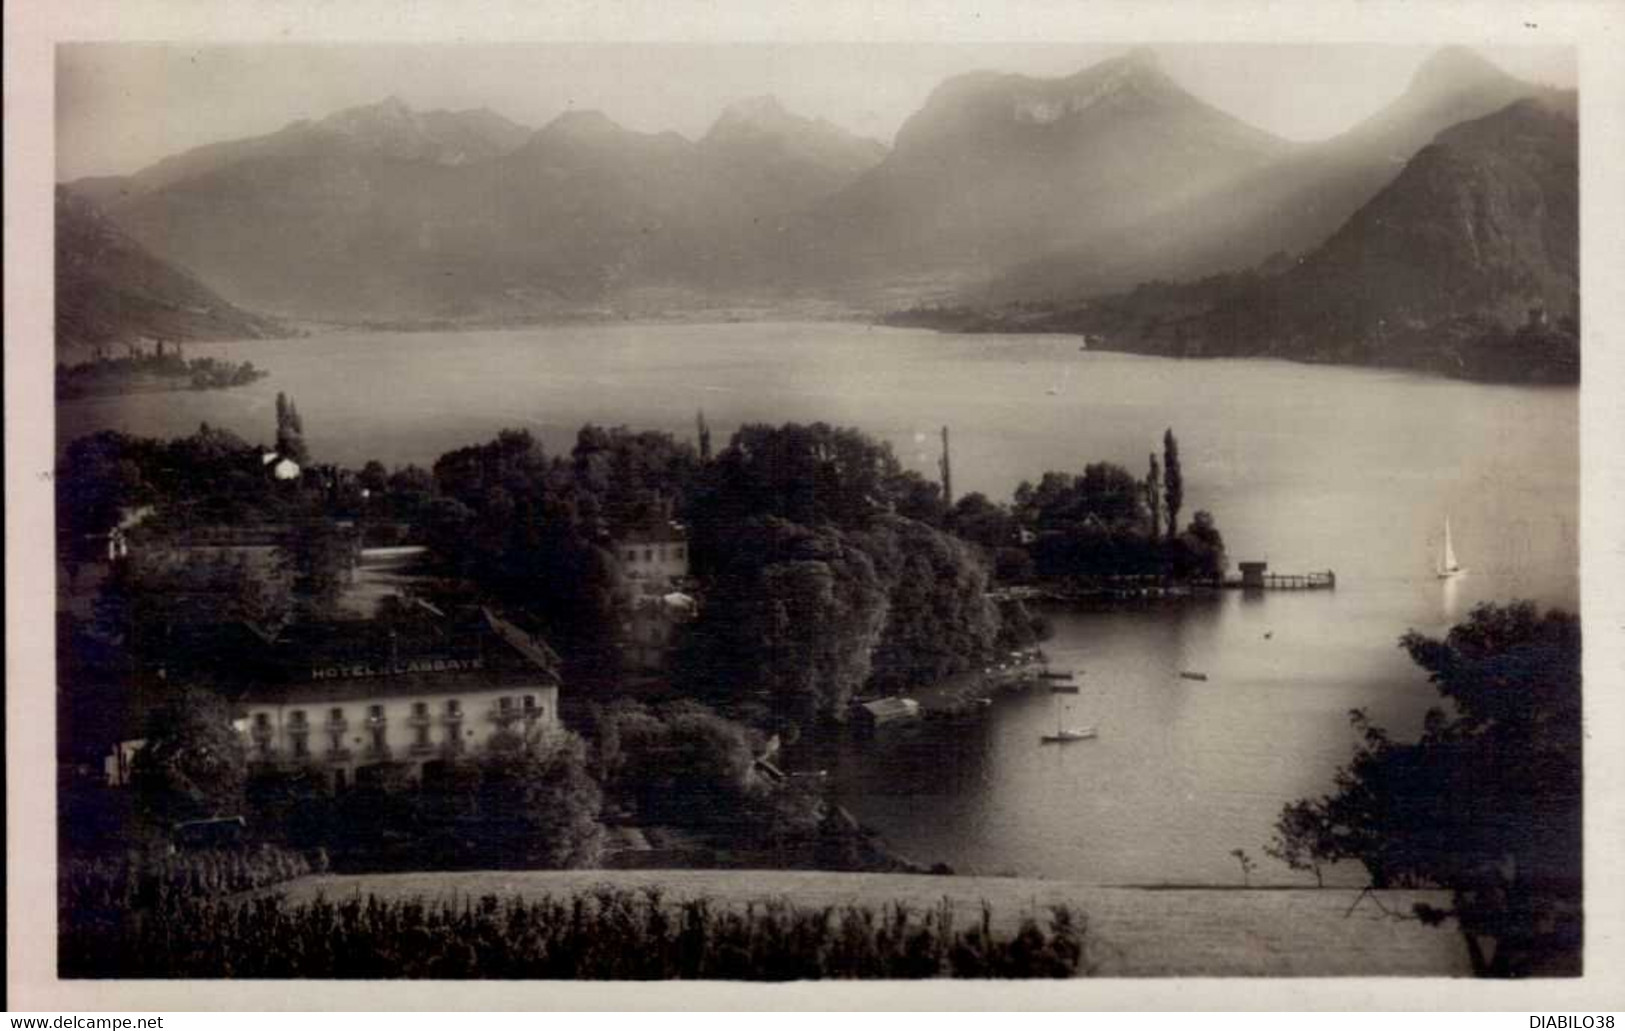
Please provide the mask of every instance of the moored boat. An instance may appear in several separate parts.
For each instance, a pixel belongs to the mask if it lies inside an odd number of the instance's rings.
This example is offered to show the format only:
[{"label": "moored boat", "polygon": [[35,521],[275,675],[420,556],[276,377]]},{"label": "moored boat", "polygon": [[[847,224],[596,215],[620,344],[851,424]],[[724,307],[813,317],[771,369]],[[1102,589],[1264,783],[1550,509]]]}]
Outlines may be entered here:
[{"label": "moored boat", "polygon": [[[1094,725],[1082,726],[1066,726],[1063,722],[1063,710],[1060,697],[1053,698],[1055,704],[1056,726],[1054,733],[1041,735],[1041,743],[1045,744],[1070,742],[1090,739],[1097,736],[1097,729]],[[1052,693],[1057,696],[1064,694],[1078,694],[1078,689],[1074,686],[1056,686],[1052,688]]]},{"label": "moored boat", "polygon": [[1079,728],[1065,728],[1059,729],[1053,734],[1046,734],[1041,736],[1041,743],[1064,743],[1097,738],[1097,727],[1090,726]]}]

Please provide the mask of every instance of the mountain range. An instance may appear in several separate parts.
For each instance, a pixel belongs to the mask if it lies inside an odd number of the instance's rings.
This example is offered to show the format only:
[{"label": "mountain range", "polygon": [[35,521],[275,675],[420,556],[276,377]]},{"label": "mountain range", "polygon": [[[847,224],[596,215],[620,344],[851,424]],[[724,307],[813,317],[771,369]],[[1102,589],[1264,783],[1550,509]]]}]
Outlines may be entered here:
[{"label": "mountain range", "polygon": [[[1571,134],[1540,132],[1521,142],[1549,157],[1549,175],[1469,145],[1489,117],[1516,109],[1524,127],[1562,113],[1563,97],[1513,78],[1471,52],[1452,47],[1424,62],[1400,98],[1347,132],[1321,143],[1291,143],[1242,122],[1185,91],[1144,48],[1054,80],[979,71],[945,80],[903,125],[890,148],[758,97],[729,107],[701,138],[632,132],[596,111],[570,111],[535,131],[486,110],[416,112],[396,98],[170,157],[131,176],[76,180],[67,189],[183,279],[198,269],[230,304],[278,316],[340,322],[504,321],[563,314],[820,300],[874,311],[942,301],[1008,325],[999,310],[1012,304],[1052,319],[1124,309],[1124,292],[1182,281],[1181,319],[1225,307],[1215,282],[1280,281],[1349,319],[1343,297],[1392,295],[1406,325],[1474,315],[1504,320],[1536,295],[1555,314],[1573,310],[1574,211]],[[1521,243],[1495,258],[1437,239],[1442,212],[1462,196],[1511,198],[1498,225]],[[1539,254],[1520,220],[1532,175],[1548,208],[1539,232],[1554,234]],[[1419,252],[1437,261],[1419,276],[1406,259]],[[1291,334],[1271,331],[1269,347],[1290,348]],[[1488,266],[1513,289],[1489,286]]]},{"label": "mountain range", "polygon": [[1119,289],[1152,279],[1189,278],[1251,266],[1276,253],[1298,254],[1321,243],[1398,174],[1408,160],[1445,128],[1490,114],[1519,99],[1553,92],[1518,80],[1471,51],[1457,47],[1437,51],[1418,68],[1404,92],[1385,107],[1342,134],[1321,142],[1296,146],[1280,153],[1279,159],[1218,189],[1133,223],[1120,233],[1093,236],[1085,245],[1049,254],[1011,269],[988,288],[988,299],[1011,300],[1077,295]]},{"label": "mountain range", "polygon": [[994,308],[924,309],[898,316],[898,321],[989,331],[1059,331],[1080,333],[1116,349],[1183,356],[1260,356],[1406,367],[1480,379],[1572,381],[1579,372],[1578,133],[1576,97],[1571,93],[1528,98],[1443,131],[1323,243],[1298,259],[1277,258],[1250,269],[1179,283],[1153,283],[1072,305],[1017,304]]}]

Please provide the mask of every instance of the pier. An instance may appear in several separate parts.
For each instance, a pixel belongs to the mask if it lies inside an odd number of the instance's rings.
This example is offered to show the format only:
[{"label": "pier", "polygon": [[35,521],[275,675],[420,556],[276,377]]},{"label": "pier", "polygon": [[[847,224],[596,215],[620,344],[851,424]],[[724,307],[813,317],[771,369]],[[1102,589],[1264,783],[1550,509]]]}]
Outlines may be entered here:
[{"label": "pier", "polygon": [[954,674],[934,684],[913,691],[909,699],[918,706],[918,715],[931,718],[967,715],[982,711],[997,694],[1023,690],[1037,682],[1048,668],[1043,652],[1036,647],[1011,652],[982,668]]},{"label": "pier", "polygon": [[1239,589],[1247,591],[1286,590],[1334,590],[1337,585],[1337,574],[1331,570],[1296,573],[1271,573],[1264,562],[1240,562],[1238,575],[1215,580],[1173,580],[1153,575],[1101,577],[1082,580],[1002,587],[989,591],[987,597],[995,603],[1024,602],[1078,602],[1091,599],[1129,600],[1134,599],[1169,599],[1208,595],[1220,589]]},{"label": "pier", "polygon": [[1336,589],[1336,573],[1330,570],[1297,574],[1270,573],[1267,569],[1267,563],[1259,561],[1239,562],[1240,577],[1226,579],[1222,585],[1228,588],[1239,588],[1245,590],[1303,590]]}]

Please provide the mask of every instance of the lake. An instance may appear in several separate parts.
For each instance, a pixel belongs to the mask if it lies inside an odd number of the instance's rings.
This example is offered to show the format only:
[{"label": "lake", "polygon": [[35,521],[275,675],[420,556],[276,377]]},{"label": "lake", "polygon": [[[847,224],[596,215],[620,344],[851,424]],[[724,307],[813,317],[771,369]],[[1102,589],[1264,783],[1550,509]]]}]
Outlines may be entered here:
[{"label": "lake", "polygon": [[[1079,350],[1076,337],[948,335],[838,323],[614,324],[453,333],[363,333],[188,347],[189,354],[250,360],[273,375],[246,388],[89,399],[58,406],[59,442],[105,426],[156,437],[192,433],[203,420],[269,442],[278,390],[296,399],[311,451],[320,461],[430,464],[439,454],[516,426],[537,432],[550,452],[567,451],[585,421],[692,435],[701,408],[720,442],[742,421],[817,421],[858,426],[891,442],[904,463],[934,478],[940,426],[951,427],[955,488],[1005,500],[1020,481],[1106,459],[1142,475],[1168,426],[1180,439],[1187,512],[1212,511],[1233,560],[1266,559],[1274,572],[1337,571],[1336,591],[1224,595],[1185,604],[1051,612],[1056,637],[1045,646],[1056,665],[1081,671],[1082,693],[1059,715],[1044,692],[1001,698],[983,721],[888,734],[875,747],[839,749],[824,757],[843,802],[905,855],[966,870],[1118,883],[1241,881],[1231,849],[1244,847],[1260,864],[1253,883],[1305,881],[1260,854],[1283,803],[1323,791],[1354,742],[1345,713],[1359,706],[1397,733],[1413,734],[1436,695],[1395,643],[1408,628],[1440,634],[1478,602],[1523,597],[1573,610],[1578,604],[1578,393],[1575,389],[1486,386],[1391,372],[1253,360],[1179,360]],[[1099,725],[1098,740],[1046,747],[1037,739],[1058,720]],[[1466,576],[1441,582],[1432,574],[1446,516]],[[1179,679],[1181,669],[1206,672],[1206,683]]]}]

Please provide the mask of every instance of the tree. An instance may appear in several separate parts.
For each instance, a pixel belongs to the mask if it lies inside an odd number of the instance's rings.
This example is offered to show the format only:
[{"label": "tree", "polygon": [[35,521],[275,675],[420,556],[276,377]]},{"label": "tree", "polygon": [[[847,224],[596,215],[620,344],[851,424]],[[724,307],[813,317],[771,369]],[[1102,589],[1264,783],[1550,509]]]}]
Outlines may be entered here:
[{"label": "tree", "polygon": [[119,523],[123,511],[158,499],[158,489],[147,481],[140,452],[147,451],[142,441],[114,431],[102,431],[71,442],[55,476],[59,537],[63,545],[79,545],[88,537],[106,533]]},{"label": "tree", "polygon": [[955,535],[992,551],[1010,547],[1017,543],[1017,531],[1015,523],[1008,509],[1001,505],[996,505],[980,492],[972,492],[961,497],[955,504],[949,520]]},{"label": "tree", "polygon": [[1442,640],[1407,632],[1400,644],[1425,671],[1448,706],[1430,709],[1419,741],[1397,742],[1358,711],[1350,715],[1362,738],[1350,763],[1337,772],[1333,794],[1288,805],[1277,824],[1275,852],[1330,862],[1353,858],[1365,866],[1374,887],[1437,886],[1451,891],[1449,909],[1417,905],[1415,915],[1432,924],[1453,916],[1464,935],[1475,974],[1502,977],[1578,972],[1581,935],[1581,777],[1580,626],[1573,616],[1553,610],[1541,616],[1531,602],[1480,605]]},{"label": "tree", "polygon": [[1085,519],[1092,518],[1104,526],[1136,532],[1144,526],[1145,512],[1143,507],[1141,486],[1127,469],[1111,463],[1088,463],[1082,477],[1075,482],[1075,517]]},{"label": "tree", "polygon": [[301,416],[292,400],[279,390],[276,400],[276,447],[277,453],[302,465],[309,461],[309,455],[303,437],[304,430]]},{"label": "tree", "polygon": [[496,488],[512,499],[539,499],[546,495],[548,466],[540,443],[526,430],[503,429],[491,442],[461,448],[443,455],[434,463],[433,474],[440,493],[478,511]]},{"label": "tree", "polygon": [[679,649],[678,676],[692,695],[734,701],[755,691],[764,691],[783,720],[794,723],[824,717],[843,718],[850,698],[870,677],[872,656],[886,622],[888,586],[877,573],[873,560],[857,542],[833,527],[806,527],[777,518],[753,518],[734,525],[729,550],[720,556],[703,609]]},{"label": "tree", "polygon": [[247,775],[247,763],[243,741],[232,724],[228,707],[218,696],[198,688],[182,688],[147,715],[145,744],[136,754],[132,769],[132,782],[140,806],[152,818],[164,826],[190,819],[237,814],[242,806]]},{"label": "tree", "polygon": [[207,650],[219,645],[209,639],[208,630],[241,620],[263,627],[279,626],[291,611],[290,586],[279,570],[259,567],[246,558],[151,551],[116,564],[96,602],[95,621],[104,638],[119,642],[126,653],[140,666],[177,676],[212,665]]},{"label": "tree", "polygon": [[[679,503],[692,493],[703,463],[693,446],[666,433],[652,431],[634,432],[624,427],[605,429],[589,424],[581,428],[569,461],[568,486],[579,502],[592,507],[608,532],[619,533],[629,528],[643,528],[672,519]],[[586,507],[581,509],[587,534],[592,537],[599,528],[588,523]]]},{"label": "tree", "polygon": [[888,483],[888,492],[895,514],[935,527],[941,526],[945,520],[946,510],[943,504],[940,486],[912,470],[903,470]]},{"label": "tree", "polygon": [[1149,515],[1150,537],[1154,542],[1161,536],[1162,507],[1163,500],[1162,495],[1163,488],[1161,470],[1156,456],[1154,452],[1149,455],[1149,467],[1144,489]]},{"label": "tree", "polygon": [[357,475],[357,481],[362,488],[368,491],[370,495],[382,495],[388,487],[389,475],[387,470],[382,463],[376,460],[369,460]]},{"label": "tree", "polygon": [[1164,474],[1167,528],[1167,536],[1171,539],[1177,535],[1179,514],[1184,501],[1184,485],[1178,443],[1170,427],[1165,431],[1163,472]]},{"label": "tree", "polygon": [[1145,518],[1143,487],[1125,468],[1112,463],[1089,463],[1080,477],[1052,471],[1045,473],[1036,488],[1024,483],[1017,489],[1015,500],[1021,520],[1042,530],[1070,531],[1085,524],[1102,529],[1120,529],[1128,532],[1143,533]]},{"label": "tree", "polygon": [[949,438],[949,430],[947,426],[941,428],[942,452],[939,461],[939,469],[941,478],[942,498],[944,505],[951,508],[955,502],[953,490]]},{"label": "tree", "polygon": [[279,549],[279,558],[290,577],[295,598],[308,614],[317,618],[328,618],[333,614],[350,574],[355,555],[355,541],[322,513],[309,513],[293,522],[287,539]]},{"label": "tree", "polygon": [[1252,872],[1256,867],[1256,863],[1243,848],[1232,849],[1230,855],[1238,861],[1244,877],[1244,887],[1250,887],[1250,877]]},{"label": "tree", "polygon": [[1320,855],[1330,848],[1329,831],[1315,805],[1309,801],[1301,800],[1285,806],[1278,820],[1274,838],[1264,849],[1265,854],[1283,863],[1293,870],[1312,872],[1316,879],[1317,886],[1324,887],[1324,863]]},{"label": "tree", "polygon": [[871,558],[878,576],[887,589],[886,620],[874,651],[871,684],[887,692],[932,684],[950,675],[985,663],[996,647],[1001,621],[996,605],[988,599],[989,575],[986,561],[968,544],[922,523],[894,516],[881,520],[874,529],[852,536]]},{"label": "tree", "polygon": [[697,442],[700,461],[707,464],[712,458],[711,432],[702,409],[697,412],[696,422],[697,430]]},{"label": "tree", "polygon": [[1227,559],[1224,541],[1211,514],[1204,510],[1198,510],[1184,533],[1170,541],[1173,554],[1173,566],[1176,575],[1184,579],[1214,580],[1222,576],[1227,566]]},{"label": "tree", "polygon": [[706,706],[688,700],[653,708],[625,699],[595,714],[598,775],[612,799],[635,809],[643,820],[691,826],[713,826],[739,821],[742,806],[763,788],[753,772],[755,755],[747,727],[722,717]]},{"label": "tree", "polygon": [[588,773],[586,748],[580,737],[564,729],[548,728],[523,736],[511,734],[493,737],[488,754],[481,759],[477,790],[478,832],[488,854],[506,864],[564,868],[594,866],[602,855],[604,832],[598,818],[602,799],[600,788]]},{"label": "tree", "polygon": [[897,502],[901,487],[911,487],[889,445],[875,441],[859,430],[818,423],[807,425],[789,423],[779,427],[752,423],[741,427],[715,461],[694,518],[702,555],[724,548],[733,527],[755,516],[772,516],[809,527],[828,524],[840,528],[863,527]]}]

